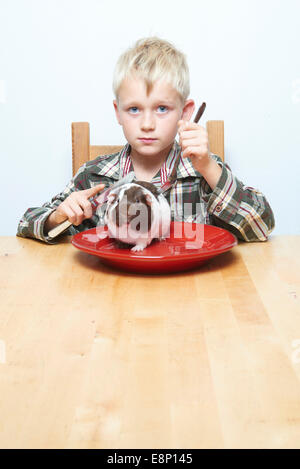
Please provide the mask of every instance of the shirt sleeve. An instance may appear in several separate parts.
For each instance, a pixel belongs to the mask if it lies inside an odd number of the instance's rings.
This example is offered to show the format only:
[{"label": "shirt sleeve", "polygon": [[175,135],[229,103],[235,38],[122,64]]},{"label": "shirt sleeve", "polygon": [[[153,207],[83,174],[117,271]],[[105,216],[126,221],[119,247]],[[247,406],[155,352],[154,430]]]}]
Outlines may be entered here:
[{"label": "shirt sleeve", "polygon": [[60,240],[63,235],[72,235],[79,231],[81,231],[72,226],[61,235],[60,235],[55,238],[51,238],[44,234],[44,226],[47,219],[56,209],[73,191],[86,189],[91,186],[86,186],[85,167],[85,163],[78,171],[63,191],[53,197],[50,202],[46,202],[40,207],[28,208],[19,222],[17,230],[17,236],[38,239],[49,244],[55,244]]},{"label": "shirt sleeve", "polygon": [[221,162],[221,159],[215,155],[211,155],[223,169],[217,185],[210,195],[207,208],[209,214],[212,218],[215,225],[225,228],[234,233],[238,238],[248,242],[259,241],[266,241],[269,235],[274,228],[275,224],[273,212],[265,196],[259,190],[246,186],[236,177],[235,177],[227,164]]}]

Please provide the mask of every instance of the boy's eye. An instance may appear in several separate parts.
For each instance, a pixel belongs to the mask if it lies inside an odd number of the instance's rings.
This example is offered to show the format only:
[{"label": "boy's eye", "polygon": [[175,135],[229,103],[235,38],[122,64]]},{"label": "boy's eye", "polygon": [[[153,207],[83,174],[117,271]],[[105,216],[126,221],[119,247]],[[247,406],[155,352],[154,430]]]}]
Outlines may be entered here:
[{"label": "boy's eye", "polygon": [[133,114],[136,114],[138,112],[138,108],[136,107],[131,107],[130,109],[129,107],[129,112]]},{"label": "boy's eye", "polygon": [[158,107],[158,112],[161,113],[165,113],[167,111],[167,107],[162,105]]}]

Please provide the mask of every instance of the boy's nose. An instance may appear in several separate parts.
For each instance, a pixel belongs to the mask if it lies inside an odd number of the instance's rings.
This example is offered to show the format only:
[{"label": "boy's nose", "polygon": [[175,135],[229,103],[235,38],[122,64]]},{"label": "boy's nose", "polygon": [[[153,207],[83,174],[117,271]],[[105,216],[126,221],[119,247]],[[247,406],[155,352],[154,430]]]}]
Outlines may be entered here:
[{"label": "boy's nose", "polygon": [[145,113],[142,118],[141,123],[141,129],[144,130],[154,130],[155,126],[155,121],[154,116],[150,113]]}]

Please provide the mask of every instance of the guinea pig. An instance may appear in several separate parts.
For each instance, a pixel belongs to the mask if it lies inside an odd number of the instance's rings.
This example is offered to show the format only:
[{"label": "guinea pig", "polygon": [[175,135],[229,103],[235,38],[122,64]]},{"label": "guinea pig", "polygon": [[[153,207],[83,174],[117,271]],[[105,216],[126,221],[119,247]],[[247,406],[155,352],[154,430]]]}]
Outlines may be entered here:
[{"label": "guinea pig", "polygon": [[171,212],[169,204],[165,198],[152,183],[141,181],[134,182],[125,184],[111,191],[108,197],[107,205],[104,217],[104,221],[108,228],[108,235],[122,243],[133,245],[130,251],[141,251],[150,244],[153,239],[163,240],[169,233],[171,218]]}]

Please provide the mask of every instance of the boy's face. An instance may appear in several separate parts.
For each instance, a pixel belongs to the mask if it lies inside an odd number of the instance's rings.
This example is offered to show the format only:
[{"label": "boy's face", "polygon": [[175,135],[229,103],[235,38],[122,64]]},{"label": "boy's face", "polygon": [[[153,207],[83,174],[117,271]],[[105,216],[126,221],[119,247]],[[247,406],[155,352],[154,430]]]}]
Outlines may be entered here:
[{"label": "boy's face", "polygon": [[163,81],[156,81],[151,91],[147,96],[145,81],[139,78],[126,78],[122,83],[119,90],[118,103],[114,100],[114,106],[119,124],[122,125],[124,134],[128,142],[136,153],[142,156],[155,156],[164,152],[168,152],[173,144],[178,129],[177,124],[180,119],[189,120],[194,110],[194,101],[188,100],[183,106],[178,93],[171,85]]}]

